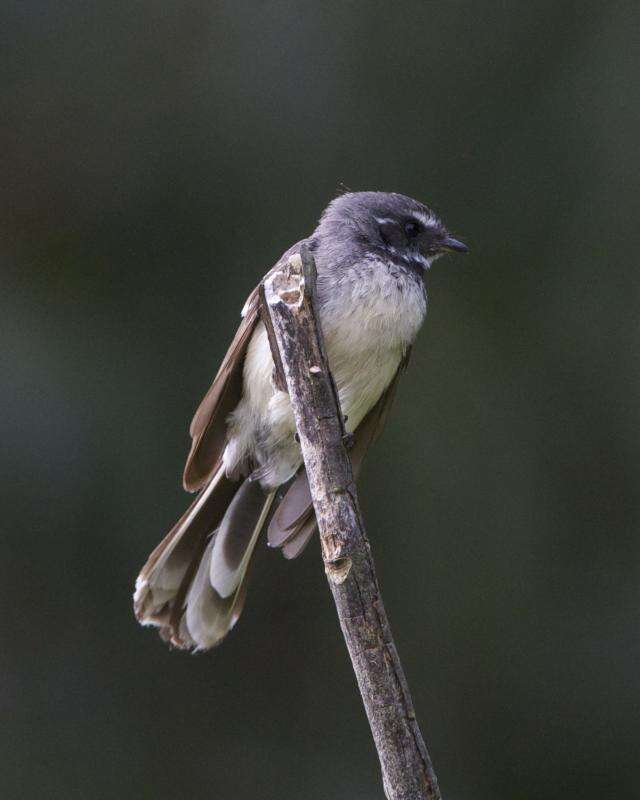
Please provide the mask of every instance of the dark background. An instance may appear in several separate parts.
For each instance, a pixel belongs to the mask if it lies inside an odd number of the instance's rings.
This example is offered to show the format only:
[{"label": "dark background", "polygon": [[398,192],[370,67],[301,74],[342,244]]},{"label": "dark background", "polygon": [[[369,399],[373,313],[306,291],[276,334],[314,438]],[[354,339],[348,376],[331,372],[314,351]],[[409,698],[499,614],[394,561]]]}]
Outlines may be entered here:
[{"label": "dark background", "polygon": [[189,501],[180,486],[189,420],[235,329],[246,294],[285,248],[309,232],[338,188],[399,190],[432,204],[474,252],[439,262],[427,277],[431,308],[386,432],[364,471],[362,496],[386,603],[446,800],[638,797],[640,683],[639,368],[637,4],[568,2],[163,2],[120,0],[96,3],[13,0],[3,3],[0,46],[3,85],[0,133],[2,518],[0,684],[3,798],[382,798],[377,762],[315,545],[293,564],[261,546],[243,619],[219,651],[197,657],[171,651],[133,621],[132,582],[147,554]]}]

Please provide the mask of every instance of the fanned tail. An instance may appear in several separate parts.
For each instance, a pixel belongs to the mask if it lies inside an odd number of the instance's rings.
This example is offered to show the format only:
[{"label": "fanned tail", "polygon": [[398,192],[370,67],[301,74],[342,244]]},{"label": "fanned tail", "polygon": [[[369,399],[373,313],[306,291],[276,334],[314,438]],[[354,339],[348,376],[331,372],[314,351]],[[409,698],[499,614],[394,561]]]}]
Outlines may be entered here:
[{"label": "fanned tail", "polygon": [[245,598],[247,569],[257,540],[267,518],[274,494],[265,495],[258,482],[247,479],[240,484],[230,481],[221,466],[188,510],[150,556],[137,579],[134,597],[134,611],[140,623],[159,627],[162,638],[181,648],[201,650],[212,647],[220,642],[239,618]]}]

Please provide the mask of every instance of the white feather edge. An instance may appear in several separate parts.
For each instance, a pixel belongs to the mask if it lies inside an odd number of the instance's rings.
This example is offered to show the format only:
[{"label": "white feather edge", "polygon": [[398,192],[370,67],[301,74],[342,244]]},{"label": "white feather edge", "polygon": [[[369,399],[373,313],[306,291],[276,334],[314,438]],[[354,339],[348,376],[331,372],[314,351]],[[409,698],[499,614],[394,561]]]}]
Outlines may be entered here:
[{"label": "white feather edge", "polygon": [[[175,549],[185,532],[224,474],[224,465],[221,465],[183,523],[175,533],[171,541],[166,547],[162,555],[149,573],[145,575],[145,567],[137,577],[133,597],[134,607],[142,607],[150,592],[153,593],[153,609],[157,610],[168,601],[179,587],[179,580],[177,585],[164,586],[158,585],[161,573],[168,559]],[[161,627],[161,623],[146,615],[139,620],[143,626]],[[175,580],[170,582],[175,585]]]},{"label": "white feather edge", "polygon": [[196,646],[195,651],[211,648],[222,639],[235,624],[234,613],[239,591],[258,537],[265,522],[275,496],[275,491],[265,497],[264,505],[240,565],[234,572],[237,580],[235,590],[228,595],[232,599],[221,616],[216,601],[219,597],[211,585],[210,579],[211,561],[216,538],[215,533],[208,544],[187,596],[185,616],[186,628],[190,638]]}]

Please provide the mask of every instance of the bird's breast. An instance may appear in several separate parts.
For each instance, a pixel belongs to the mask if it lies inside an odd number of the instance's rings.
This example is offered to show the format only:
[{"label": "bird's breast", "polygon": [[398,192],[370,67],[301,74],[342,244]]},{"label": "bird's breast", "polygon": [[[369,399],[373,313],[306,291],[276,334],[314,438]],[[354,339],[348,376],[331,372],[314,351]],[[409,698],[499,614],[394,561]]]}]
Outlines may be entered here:
[{"label": "bird's breast", "polygon": [[366,264],[364,270],[337,286],[335,295],[331,296],[325,291],[320,314],[329,362],[340,396],[343,411],[349,417],[347,425],[350,430],[354,429],[390,383],[406,350],[413,341],[426,316],[426,295],[421,278],[381,266]]},{"label": "bird's breast", "polygon": [[[422,282],[370,271],[360,280],[350,280],[334,286],[335,291],[328,293],[326,285],[319,300],[319,313],[329,364],[339,395],[342,412],[347,417],[346,429],[353,432],[393,379],[404,353],[414,339],[426,313],[426,298]],[[244,385],[242,399],[229,420],[229,444],[225,452],[225,463],[229,471],[245,461],[261,465],[261,474],[267,486],[278,486],[293,475],[301,463],[300,447],[294,438],[295,424],[288,394],[276,389],[273,383],[273,362],[265,327],[259,322],[250,342],[244,364]]]}]

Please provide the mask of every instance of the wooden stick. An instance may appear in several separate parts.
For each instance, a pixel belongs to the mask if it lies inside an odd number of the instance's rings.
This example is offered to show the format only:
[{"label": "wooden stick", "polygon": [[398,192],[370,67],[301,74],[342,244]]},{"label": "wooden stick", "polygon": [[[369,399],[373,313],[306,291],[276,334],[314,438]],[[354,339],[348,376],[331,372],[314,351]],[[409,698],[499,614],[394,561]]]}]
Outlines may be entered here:
[{"label": "wooden stick", "polygon": [[276,380],[286,385],[291,401],[319,529],[324,565],[381,764],[384,790],[388,800],[441,800],[436,777],[416,719],[407,683],[390,629],[377,580],[370,545],[365,532],[345,440],[345,430],[337,392],[329,370],[318,319],[314,310],[315,264],[311,254],[304,245],[300,255],[292,255],[286,263],[268,275],[261,290],[263,313],[276,366]]}]

